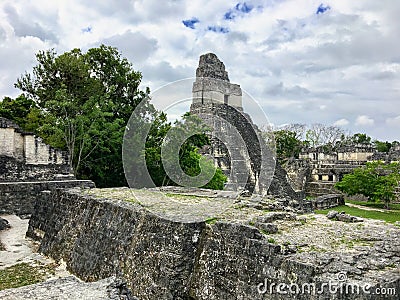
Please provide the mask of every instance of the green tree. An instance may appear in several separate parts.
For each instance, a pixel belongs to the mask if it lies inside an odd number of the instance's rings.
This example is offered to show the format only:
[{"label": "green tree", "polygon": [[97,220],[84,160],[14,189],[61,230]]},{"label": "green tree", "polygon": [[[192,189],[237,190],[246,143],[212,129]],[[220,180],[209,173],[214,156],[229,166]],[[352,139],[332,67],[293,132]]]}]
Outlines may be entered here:
[{"label": "green tree", "polygon": [[387,153],[389,152],[392,146],[393,145],[389,142],[388,141],[384,142],[376,140],[373,142],[377,149],[377,151]]},{"label": "green tree", "polygon": [[351,174],[346,174],[341,181],[335,184],[335,187],[341,191],[351,196],[353,195],[360,194],[366,196],[371,201],[381,201],[385,203],[386,208],[389,208],[389,204],[395,197],[395,190],[399,183],[400,179],[400,166],[398,162],[394,163],[386,164],[380,161],[375,161],[373,162],[368,162],[365,167],[354,169]]},{"label": "green tree", "polygon": [[359,144],[370,145],[371,143],[371,137],[370,137],[364,133],[356,133],[351,137],[351,141],[354,143]]},{"label": "green tree", "polygon": [[303,145],[302,141],[296,137],[296,133],[291,131],[285,130],[280,130],[278,131],[274,131],[274,135],[276,147],[276,153],[277,157],[280,162],[284,162],[288,159],[293,158],[298,158]]},{"label": "green tree", "polygon": [[[166,139],[164,139],[164,147],[166,147],[167,151],[171,151],[167,156],[173,156],[174,152],[171,147],[171,145],[176,143],[182,135],[182,137],[190,136],[181,144],[179,151],[179,164],[182,171],[187,175],[191,177],[197,176],[201,173],[210,174],[214,174],[210,181],[203,186],[203,188],[216,189],[223,189],[224,185],[227,180],[227,176],[225,176],[220,168],[215,168],[213,161],[200,154],[199,149],[206,145],[210,145],[210,141],[208,137],[209,129],[197,116],[186,113],[183,117],[181,121],[176,121],[172,130],[172,134]],[[168,178],[169,184],[176,184],[172,180]]]},{"label": "green tree", "polygon": [[26,73],[19,78],[15,86],[25,92],[26,97],[34,102],[44,115],[44,122],[36,131],[51,145],[67,149],[70,155],[69,160],[75,175],[81,178],[91,178],[100,186],[116,186],[125,184],[121,154],[122,142],[125,126],[131,113],[139,102],[145,97],[148,91],[144,92],[138,89],[142,77],[140,72],[134,71],[130,62],[121,56],[117,49],[102,45],[100,47],[89,49],[85,54],[78,49],[73,50],[57,56],[55,50],[41,51],[36,55],[37,63],[32,73]]},{"label": "green tree", "polygon": [[[36,133],[53,146],[68,150],[71,167],[78,178],[93,179],[98,187],[126,185],[125,175],[122,163],[122,147],[125,128],[132,113],[141,102],[139,117],[135,124],[139,126],[150,126],[150,131],[145,142],[145,150],[142,154],[155,185],[173,184],[166,175],[161,160],[161,144],[172,125],[167,122],[166,115],[156,110],[150,103],[149,90],[139,91],[139,85],[142,77],[140,72],[133,70],[131,63],[120,55],[117,49],[102,45],[97,48],[93,48],[84,53],[78,48],[59,55],[53,50],[39,52],[36,56],[37,64],[31,73],[26,73],[19,78],[15,86],[24,92],[24,99],[27,109],[17,115],[36,117],[31,111],[27,114],[30,105],[40,112],[40,123],[36,129]],[[195,176],[202,157],[196,150],[209,141],[204,134],[190,139],[180,149],[181,166],[188,175]],[[210,183],[210,187],[220,187],[226,179],[219,169],[214,177],[220,181]],[[182,128],[195,124],[187,118],[183,122]],[[133,146],[136,140],[130,140]],[[142,174],[133,174],[140,177]],[[180,125],[176,122],[175,127]]]},{"label": "green tree", "polygon": [[[205,183],[203,187],[213,189],[222,189],[227,178],[219,168],[215,170],[213,162],[208,161],[198,152],[202,147],[210,144],[207,134],[207,128],[203,126],[201,121],[198,117],[185,114],[182,120],[176,122],[172,125],[167,120],[166,114],[162,112],[157,112],[148,114],[146,108],[140,113],[141,107],[135,110],[135,114],[129,121],[125,135],[124,148],[125,170],[130,186],[135,187],[144,187],[172,185],[186,185],[181,176],[183,173],[187,176],[192,177],[197,176],[202,170],[209,174],[214,174],[210,181]],[[139,117],[142,113],[148,116],[143,119]],[[187,137],[184,141],[180,137]],[[165,168],[169,170],[168,175]],[[168,176],[172,174],[172,179]]]},{"label": "green tree", "polygon": [[154,120],[151,125],[149,133],[146,139],[145,151],[145,155],[146,165],[152,179],[155,185],[158,186],[170,185],[173,184],[166,174],[162,163],[161,154],[161,146],[165,137],[167,133],[171,127],[171,123],[167,122],[167,117],[165,113],[160,113]]},{"label": "green tree", "polygon": [[4,97],[3,101],[0,104],[0,116],[11,120],[18,124],[23,129],[27,131],[34,132],[42,125],[43,121],[43,116],[40,111],[35,102],[31,99],[26,98],[24,94],[20,94],[17,98],[13,99],[9,97]]}]

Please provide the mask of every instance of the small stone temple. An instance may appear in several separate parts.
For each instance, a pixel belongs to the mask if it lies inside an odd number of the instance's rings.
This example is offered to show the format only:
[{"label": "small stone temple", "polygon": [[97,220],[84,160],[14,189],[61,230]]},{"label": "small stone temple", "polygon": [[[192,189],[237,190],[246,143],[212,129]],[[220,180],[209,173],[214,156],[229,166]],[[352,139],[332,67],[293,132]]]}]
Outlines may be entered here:
[{"label": "small stone temple", "polygon": [[[392,147],[388,153],[384,153],[378,152],[375,146],[368,144],[350,144],[337,147],[334,151],[325,149],[324,146],[303,149],[299,156],[299,159],[292,160],[286,163],[284,167],[288,174],[292,187],[296,190],[304,190],[307,196],[318,196],[335,193],[338,193],[334,186],[336,182],[340,181],[344,175],[351,173],[354,169],[362,167],[368,162],[375,161],[383,161],[387,163],[400,161],[400,146]],[[400,200],[400,186],[397,190],[398,197]]]}]

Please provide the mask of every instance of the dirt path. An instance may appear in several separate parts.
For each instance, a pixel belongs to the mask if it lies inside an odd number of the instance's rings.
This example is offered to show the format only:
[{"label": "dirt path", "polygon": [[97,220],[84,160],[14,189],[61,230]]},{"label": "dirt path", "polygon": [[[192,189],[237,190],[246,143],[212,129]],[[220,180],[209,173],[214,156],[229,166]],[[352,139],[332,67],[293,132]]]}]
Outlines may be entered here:
[{"label": "dirt path", "polygon": [[53,260],[42,255],[36,252],[38,245],[32,240],[25,237],[28,226],[29,220],[20,218],[14,215],[2,215],[1,217],[9,222],[11,228],[6,230],[0,231],[0,239],[6,250],[0,252],[0,270],[19,263],[26,263],[37,266],[39,264],[51,265],[54,272],[50,272],[43,282],[31,285],[15,288],[0,290],[0,299],[11,300],[39,299],[43,300],[58,299],[84,300],[87,299],[106,300],[113,299],[128,299],[124,293],[126,289],[121,289],[120,283],[112,277],[89,283],[84,282],[69,273],[66,269],[65,262],[56,266]]},{"label": "dirt path", "polygon": [[373,208],[365,206],[359,205],[354,204],[346,202],[346,204],[347,206],[361,209],[370,211],[387,212],[386,210],[382,209]]},{"label": "dirt path", "polygon": [[29,220],[25,219],[21,219],[14,215],[6,215],[1,217],[7,220],[11,226],[11,228],[0,232],[0,239],[6,250],[4,251],[0,251],[0,270],[10,266],[23,261],[29,260],[33,255],[33,251],[34,245],[30,240],[25,239],[25,235],[28,225]]},{"label": "dirt path", "polygon": [[[32,240],[24,236],[27,230],[29,221],[28,219],[22,219],[14,215],[2,215],[1,217],[9,222],[11,228],[0,232],[0,240],[6,250],[0,252],[0,270],[22,262],[33,264],[41,263],[46,265],[55,263],[53,260],[36,252],[38,247],[38,245]],[[55,270],[55,274],[51,278],[56,278],[70,276],[70,272],[67,272],[64,264],[60,264]]]}]

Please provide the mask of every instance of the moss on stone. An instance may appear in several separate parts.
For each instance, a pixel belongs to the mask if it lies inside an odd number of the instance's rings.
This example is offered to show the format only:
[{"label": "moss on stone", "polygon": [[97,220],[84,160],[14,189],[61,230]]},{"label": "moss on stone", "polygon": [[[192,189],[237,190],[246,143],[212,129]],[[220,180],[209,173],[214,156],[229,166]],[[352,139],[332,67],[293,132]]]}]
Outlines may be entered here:
[{"label": "moss on stone", "polygon": [[210,217],[212,218],[209,218],[205,221],[206,223],[211,225],[216,223],[218,220],[218,218],[214,217]]},{"label": "moss on stone", "polygon": [[0,270],[0,290],[19,287],[37,283],[42,282],[46,280],[48,276],[54,272],[49,265],[43,266],[45,265],[31,265],[27,263],[20,263],[2,270]]}]

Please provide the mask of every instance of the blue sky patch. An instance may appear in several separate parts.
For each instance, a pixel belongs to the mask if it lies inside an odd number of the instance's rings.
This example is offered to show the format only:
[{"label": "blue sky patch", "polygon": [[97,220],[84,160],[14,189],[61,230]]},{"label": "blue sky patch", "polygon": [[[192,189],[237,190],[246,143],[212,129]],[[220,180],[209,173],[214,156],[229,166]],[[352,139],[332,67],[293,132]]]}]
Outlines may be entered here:
[{"label": "blue sky patch", "polygon": [[316,14],[322,14],[326,12],[326,11],[331,9],[329,5],[324,6],[322,3],[321,3],[317,9]]},{"label": "blue sky patch", "polygon": [[242,2],[244,3],[238,3],[235,7],[236,10],[244,13],[249,13],[253,8],[253,6],[251,5],[246,4],[246,2]]},{"label": "blue sky patch", "polygon": [[92,31],[92,26],[87,26],[89,27],[83,28],[81,29],[82,33],[91,33]]},{"label": "blue sky patch", "polygon": [[230,10],[224,14],[224,19],[229,20],[233,20],[235,17],[234,12],[231,10]]},{"label": "blue sky patch", "polygon": [[245,2],[241,3],[237,3],[235,7],[224,14],[224,19],[227,20],[232,20],[238,16],[238,14],[246,14],[252,11],[254,7],[253,6],[253,5],[248,4]]},{"label": "blue sky patch", "polygon": [[193,29],[195,29],[195,24],[201,22],[196,18],[191,18],[193,19],[183,20],[182,22],[186,28],[187,27]]},{"label": "blue sky patch", "polygon": [[215,26],[208,26],[207,30],[212,31],[218,33],[228,33],[229,31],[230,30],[226,27],[218,26],[213,25]]}]

